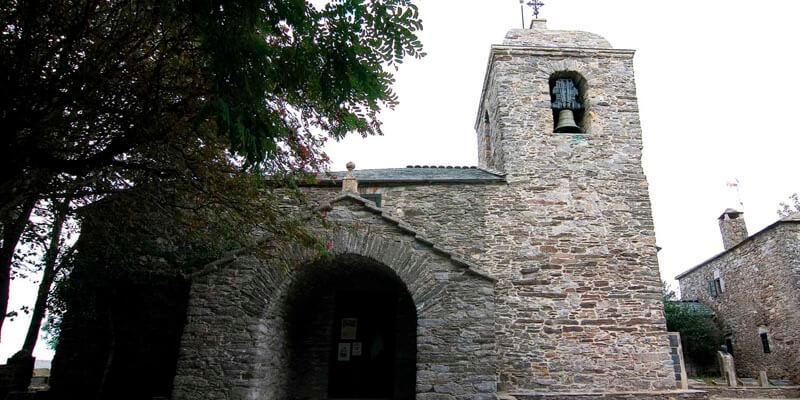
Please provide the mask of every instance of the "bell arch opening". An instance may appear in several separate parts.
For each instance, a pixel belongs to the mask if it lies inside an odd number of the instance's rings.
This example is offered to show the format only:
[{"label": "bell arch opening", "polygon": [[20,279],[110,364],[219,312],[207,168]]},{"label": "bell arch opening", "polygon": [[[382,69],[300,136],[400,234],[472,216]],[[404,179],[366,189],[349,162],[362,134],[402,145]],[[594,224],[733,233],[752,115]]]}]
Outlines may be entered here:
[{"label": "bell arch opening", "polygon": [[393,270],[379,262],[358,255],[342,255],[332,259],[307,265],[298,270],[288,293],[284,310],[289,358],[287,397],[293,399],[413,399],[415,395],[416,377],[416,342],[417,316],[414,302],[406,286]]},{"label": "bell arch opening", "polygon": [[561,133],[585,133],[589,130],[587,117],[588,115],[588,105],[587,98],[588,84],[585,78],[580,74],[574,71],[558,71],[552,74],[549,79],[549,85],[551,100],[551,106],[553,117],[553,126],[554,132]]}]

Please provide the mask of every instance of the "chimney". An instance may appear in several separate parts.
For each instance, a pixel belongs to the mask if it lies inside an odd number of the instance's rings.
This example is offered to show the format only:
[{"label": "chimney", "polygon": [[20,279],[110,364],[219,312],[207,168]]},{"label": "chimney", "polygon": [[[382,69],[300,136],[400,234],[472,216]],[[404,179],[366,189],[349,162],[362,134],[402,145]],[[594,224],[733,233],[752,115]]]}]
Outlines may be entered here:
[{"label": "chimney", "polygon": [[727,250],[737,245],[748,237],[747,229],[745,223],[742,212],[729,208],[718,218],[724,249]]}]

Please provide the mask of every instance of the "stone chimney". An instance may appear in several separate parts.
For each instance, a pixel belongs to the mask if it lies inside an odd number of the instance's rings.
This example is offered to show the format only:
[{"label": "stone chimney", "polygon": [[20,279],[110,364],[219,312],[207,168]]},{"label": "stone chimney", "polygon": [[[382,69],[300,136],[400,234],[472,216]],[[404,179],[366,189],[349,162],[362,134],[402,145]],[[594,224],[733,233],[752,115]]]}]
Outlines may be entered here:
[{"label": "stone chimney", "polygon": [[724,247],[725,251],[735,246],[747,238],[748,236],[747,230],[743,216],[743,213],[729,207],[718,219]]}]

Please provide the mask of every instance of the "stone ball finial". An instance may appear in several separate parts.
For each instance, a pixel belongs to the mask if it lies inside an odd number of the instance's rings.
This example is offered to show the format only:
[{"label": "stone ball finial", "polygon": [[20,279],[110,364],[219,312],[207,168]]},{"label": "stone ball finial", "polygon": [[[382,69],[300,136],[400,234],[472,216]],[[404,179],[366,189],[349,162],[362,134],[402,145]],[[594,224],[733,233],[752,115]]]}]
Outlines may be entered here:
[{"label": "stone ball finial", "polygon": [[355,164],[351,161],[346,164],[347,170],[348,170],[342,182],[342,192],[349,192],[358,193],[358,183],[354,175],[353,171],[355,168]]}]

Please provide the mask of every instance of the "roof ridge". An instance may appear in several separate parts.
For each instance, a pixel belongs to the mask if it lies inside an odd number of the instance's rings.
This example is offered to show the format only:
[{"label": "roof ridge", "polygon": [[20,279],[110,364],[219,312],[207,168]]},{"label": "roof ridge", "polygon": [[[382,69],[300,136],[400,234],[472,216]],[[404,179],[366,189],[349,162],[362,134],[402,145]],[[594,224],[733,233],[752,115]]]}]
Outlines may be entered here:
[{"label": "roof ridge", "polygon": [[438,165],[440,166],[434,165],[408,165],[404,168],[419,168],[442,169],[480,169],[479,167],[475,166],[469,166],[447,165]]}]

